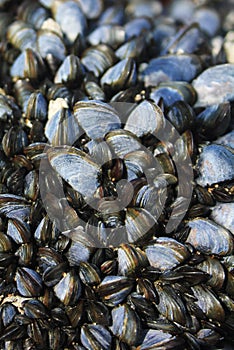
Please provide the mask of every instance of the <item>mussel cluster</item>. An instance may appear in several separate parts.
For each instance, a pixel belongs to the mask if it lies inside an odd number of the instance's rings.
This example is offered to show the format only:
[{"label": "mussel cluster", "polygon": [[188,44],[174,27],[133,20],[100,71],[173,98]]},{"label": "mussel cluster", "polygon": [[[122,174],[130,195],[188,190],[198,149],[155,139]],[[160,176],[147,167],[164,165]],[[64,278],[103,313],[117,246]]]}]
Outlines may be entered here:
[{"label": "mussel cluster", "polygon": [[102,350],[231,349],[234,345],[234,132],[234,0],[176,0],[172,1],[142,0],[1,0],[0,5],[0,320],[0,350]]}]

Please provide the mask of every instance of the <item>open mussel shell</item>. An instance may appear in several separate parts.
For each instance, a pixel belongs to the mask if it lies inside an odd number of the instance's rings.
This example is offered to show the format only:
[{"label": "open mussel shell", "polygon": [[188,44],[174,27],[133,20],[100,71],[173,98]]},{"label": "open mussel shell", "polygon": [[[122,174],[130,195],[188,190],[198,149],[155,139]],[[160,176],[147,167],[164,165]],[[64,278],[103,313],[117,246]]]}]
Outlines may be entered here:
[{"label": "open mussel shell", "polygon": [[189,82],[193,80],[201,71],[201,63],[199,59],[196,55],[188,55],[185,54],[181,55],[168,55],[157,58],[151,59],[147,67],[141,72],[141,78],[144,82],[146,86],[157,86],[159,82],[168,81],[185,81]]},{"label": "open mussel shell", "polygon": [[165,349],[176,349],[177,347],[181,348],[182,347],[184,343],[183,339],[176,336],[167,332],[160,330],[149,329],[146,333],[143,340],[141,345],[140,345],[135,349],[140,350],[144,350]]},{"label": "open mussel shell", "polygon": [[112,321],[113,323],[111,329],[114,335],[116,336],[122,341],[128,344],[129,345],[136,345],[138,341],[140,333],[140,327],[141,327],[139,318],[138,317],[134,311],[129,305],[125,304],[117,307],[112,310]]},{"label": "open mussel shell", "polygon": [[104,89],[105,89],[107,93],[110,91],[114,93],[118,92],[124,88],[128,88],[136,83],[136,65],[134,60],[130,58],[129,58],[122,60],[115,65],[108,69],[104,74],[101,79],[101,84]]},{"label": "open mussel shell", "polygon": [[225,181],[232,180],[234,177],[233,169],[234,167],[234,153],[231,149],[221,145],[211,144],[203,148],[202,152],[198,161],[197,167],[200,175],[196,180],[199,185],[203,186],[210,185],[218,183]]},{"label": "open mussel shell", "polygon": [[86,18],[78,3],[72,0],[63,2],[65,1],[58,0],[58,1],[53,2],[51,9],[56,22],[60,25],[61,29],[65,36],[69,44],[73,43],[79,34],[84,34],[86,29],[87,24],[86,22]]},{"label": "open mussel shell", "polygon": [[111,131],[116,129],[120,129],[121,123],[118,113],[113,107],[105,103],[98,101],[90,101],[84,102],[80,101],[75,104],[74,109],[74,115],[80,125],[88,136],[93,139],[103,138],[105,134]]},{"label": "open mussel shell", "polygon": [[48,150],[48,157],[51,165],[63,179],[69,183],[73,188],[84,196],[88,196],[92,199],[94,194],[97,189],[99,184],[98,179],[100,172],[99,166],[95,163],[92,160],[87,154],[73,147],[58,147]]},{"label": "open mussel shell", "polygon": [[163,113],[159,106],[151,102],[145,100],[135,107],[128,117],[127,121],[125,125],[124,129],[129,131],[136,135],[136,136],[140,137],[153,134],[155,136],[157,136],[157,132],[161,131],[165,126],[165,121]]},{"label": "open mussel shell", "polygon": [[184,261],[190,257],[190,253],[186,246],[179,242],[171,238],[167,237],[161,237],[156,240],[154,244],[146,246],[145,250],[146,254],[151,266],[152,266],[162,271],[162,272],[173,268],[184,262]]},{"label": "open mussel shell", "polygon": [[82,326],[81,331],[81,342],[84,347],[89,350],[111,350],[112,348],[112,336],[109,330],[103,326],[98,324],[86,324]]},{"label": "open mussel shell", "polygon": [[43,286],[41,278],[39,274],[35,271],[26,267],[22,267],[17,269],[16,276],[15,275],[17,289],[18,291],[21,295],[26,297],[39,296],[42,294]]},{"label": "open mussel shell", "polygon": [[193,287],[192,288],[194,295],[197,299],[195,303],[199,306],[206,316],[210,319],[219,321],[223,321],[225,317],[225,313],[223,308],[220,302],[213,292],[205,286],[198,285]]},{"label": "open mussel shell", "polygon": [[195,247],[199,251],[205,254],[210,255],[214,254],[220,256],[231,255],[234,246],[233,237],[230,232],[223,227],[217,224],[210,220],[201,218],[197,218],[188,222],[188,226],[190,229],[190,231],[186,241]]},{"label": "open mussel shell", "polygon": [[78,276],[73,270],[64,275],[66,276],[64,276],[53,288],[56,296],[64,305],[74,305],[78,300],[80,296],[81,292],[81,284]]},{"label": "open mussel shell", "polygon": [[133,287],[132,280],[126,277],[122,276],[106,276],[102,281],[97,287],[97,291],[99,295],[105,304],[109,306],[116,306],[124,300],[130,293]]},{"label": "open mussel shell", "polygon": [[198,98],[195,107],[206,107],[214,104],[218,104],[223,103],[229,101],[233,101],[234,97],[234,87],[233,89],[234,81],[234,64],[227,64],[220,64],[209,68],[202,72],[193,82],[193,86],[197,93]]}]

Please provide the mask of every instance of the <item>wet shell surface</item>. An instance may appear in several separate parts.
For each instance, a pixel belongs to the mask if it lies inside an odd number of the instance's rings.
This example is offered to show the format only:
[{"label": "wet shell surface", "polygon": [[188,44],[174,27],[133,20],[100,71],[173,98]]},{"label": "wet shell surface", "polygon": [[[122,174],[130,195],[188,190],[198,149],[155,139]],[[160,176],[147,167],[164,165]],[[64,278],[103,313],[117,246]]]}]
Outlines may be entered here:
[{"label": "wet shell surface", "polygon": [[234,342],[234,214],[234,143],[233,133],[234,89],[233,0],[118,0],[1,0],[0,5],[0,303],[0,350],[203,350],[232,349]]}]

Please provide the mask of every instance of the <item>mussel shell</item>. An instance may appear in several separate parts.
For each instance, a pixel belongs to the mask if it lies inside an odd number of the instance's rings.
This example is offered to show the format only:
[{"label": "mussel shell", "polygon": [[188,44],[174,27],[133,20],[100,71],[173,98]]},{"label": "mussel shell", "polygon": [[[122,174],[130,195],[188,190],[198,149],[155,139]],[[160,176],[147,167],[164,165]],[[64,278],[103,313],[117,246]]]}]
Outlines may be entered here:
[{"label": "mussel shell", "polygon": [[208,318],[219,321],[223,321],[225,317],[225,313],[223,308],[221,304],[213,292],[206,287],[204,286],[198,285],[193,287],[192,288],[193,292],[195,296],[197,299],[196,303],[206,315]]},{"label": "mussel shell", "polygon": [[210,255],[214,254],[220,256],[230,255],[233,250],[233,238],[230,232],[221,226],[220,226],[212,221],[207,219],[197,218],[188,222],[188,227],[191,228],[188,236],[186,241],[195,247],[196,249],[205,254]]},{"label": "mussel shell", "polygon": [[169,120],[179,133],[183,133],[185,130],[190,129],[192,127],[195,115],[193,110],[188,103],[187,103],[183,101],[177,101],[174,103],[169,107],[166,115],[168,120]]},{"label": "mussel shell", "polygon": [[35,30],[33,29],[31,25],[19,20],[12,23],[8,28],[7,32],[7,36],[8,40],[12,43],[13,46],[21,50],[23,50],[27,48],[35,48],[36,36],[37,35]]},{"label": "mussel shell", "polygon": [[155,101],[156,105],[160,100],[162,98],[165,106],[168,107],[177,101],[184,101],[192,105],[195,103],[196,99],[196,92],[192,85],[184,81],[175,81],[171,82],[170,81],[166,82],[161,82],[158,86],[151,89],[150,98]]},{"label": "mussel shell", "polygon": [[197,93],[198,98],[195,107],[204,107],[209,106],[213,104],[218,104],[223,103],[229,101],[233,101],[234,97],[234,91],[233,87],[234,83],[234,64],[222,64],[211,67],[202,72],[193,82],[192,84],[195,89]]},{"label": "mussel shell", "polygon": [[208,107],[196,117],[195,121],[198,132],[206,139],[212,140],[225,133],[229,126],[231,118],[231,114],[230,103],[223,103],[221,104],[216,104]]},{"label": "mussel shell", "polygon": [[15,253],[15,255],[19,257],[18,264],[22,266],[26,266],[30,265],[31,261],[32,261],[35,248],[34,247],[32,243],[21,244],[20,246]]},{"label": "mussel shell", "polygon": [[142,268],[148,265],[148,260],[145,253],[139,248],[131,245],[126,244],[122,244],[118,249],[118,274],[126,276],[126,275],[130,275],[136,271],[137,269]]},{"label": "mussel shell", "polygon": [[39,29],[44,21],[49,17],[49,13],[46,9],[35,2],[33,2],[26,0],[20,5],[17,11],[18,17],[20,19],[30,24],[36,28],[34,29]]},{"label": "mussel shell", "polygon": [[201,65],[200,61],[196,55],[185,55],[168,55],[157,58],[150,60],[148,65],[141,73],[141,78],[144,82],[146,86],[155,86],[159,83],[165,81],[185,81],[189,82],[193,80],[198,73],[201,72]]},{"label": "mussel shell", "polygon": [[101,79],[101,84],[102,86],[106,91],[108,94],[109,90],[116,93],[117,92],[124,88],[128,88],[136,83],[136,65],[134,60],[130,58],[125,58],[127,59],[122,60],[115,65],[108,69],[104,74]]},{"label": "mussel shell", "polygon": [[22,296],[30,297],[35,296],[40,296],[42,292],[43,287],[41,278],[39,274],[35,271],[26,267],[21,267],[23,268],[18,268],[16,274],[16,282],[17,288],[19,292]]},{"label": "mussel shell", "polygon": [[96,324],[86,324],[82,326],[81,331],[81,342],[85,347],[86,349],[91,350],[111,350],[112,337],[110,332],[104,326]]},{"label": "mussel shell", "polygon": [[66,181],[77,191],[86,197],[89,196],[89,198],[93,199],[93,196],[96,191],[98,187],[98,177],[100,173],[99,166],[95,163],[92,160],[88,155],[81,151],[72,147],[66,147],[58,147],[48,150],[48,155],[50,163],[54,169],[58,172],[61,177]]},{"label": "mussel shell", "polygon": [[99,294],[105,304],[109,306],[116,306],[124,300],[131,291],[133,287],[132,282],[132,280],[126,277],[120,276],[106,276],[99,285],[97,289],[98,294]]},{"label": "mussel shell", "polygon": [[143,208],[128,208],[126,214],[125,222],[127,237],[127,242],[130,243],[134,243],[143,241],[145,238],[151,235],[155,232],[155,227],[156,229],[157,222],[154,216],[147,210]]},{"label": "mussel shell", "polygon": [[230,231],[234,236],[234,203],[218,203],[212,208],[212,212],[210,216],[212,220],[213,220],[218,224],[224,227]]},{"label": "mussel shell", "polygon": [[174,290],[172,286],[166,286],[168,285],[163,286],[159,285],[156,280],[154,284],[159,297],[159,303],[157,304],[157,308],[161,314],[169,320],[172,321],[177,322],[184,325],[187,324],[189,319],[185,304],[180,294]]},{"label": "mussel shell", "polygon": [[45,98],[42,93],[38,91],[39,92],[36,91],[31,94],[28,100],[26,111],[25,115],[27,119],[34,120],[34,119],[42,121],[45,121],[47,118],[47,102]]},{"label": "mussel shell", "polygon": [[149,31],[152,27],[152,24],[149,18],[141,17],[137,17],[139,18],[134,18],[126,23],[124,26],[125,33],[126,37],[127,40],[139,36],[145,32]]},{"label": "mussel shell", "polygon": [[52,57],[56,60],[57,64],[57,65],[65,59],[66,49],[65,45],[64,44],[59,35],[58,35],[54,32],[45,29],[41,29],[38,33],[37,40],[37,48],[42,58],[48,59]]},{"label": "mussel shell", "polygon": [[179,242],[171,238],[165,237],[159,237],[153,245],[148,245],[145,249],[146,254],[151,266],[155,267],[162,271],[165,271],[173,268],[184,262],[190,255],[189,251],[186,246]]},{"label": "mussel shell", "polygon": [[100,273],[95,265],[85,262],[81,262],[79,266],[79,274],[80,278],[83,283],[91,286],[96,285],[98,285],[101,281],[100,277]]},{"label": "mussel shell", "polygon": [[59,98],[54,101],[50,101],[48,112],[48,120],[45,127],[45,134],[51,144],[55,146],[63,145],[64,144],[69,145],[73,145],[77,141],[80,136],[81,132],[80,133],[80,128],[71,110],[69,109],[67,104],[64,99]]},{"label": "mussel shell", "polygon": [[111,131],[116,129],[120,129],[121,123],[119,116],[116,110],[111,106],[102,102],[98,101],[92,101],[84,102],[80,101],[75,104],[74,109],[74,115],[78,122],[88,136],[93,139],[103,138],[105,134]]},{"label": "mussel shell", "polygon": [[121,59],[130,58],[139,59],[145,47],[145,38],[142,36],[137,37],[133,38],[122,45],[117,49],[115,53],[117,57],[121,60]]},{"label": "mussel shell", "polygon": [[90,0],[78,0],[78,4],[79,4],[83,12],[88,19],[94,19],[100,16],[103,10],[103,5],[104,5],[102,0],[94,0],[96,1]]},{"label": "mussel shell", "polygon": [[137,136],[130,132],[126,130],[119,129],[108,133],[105,137],[105,140],[110,147],[112,148],[115,153],[119,158],[123,158],[128,153],[142,149],[142,146],[140,140]]},{"label": "mussel shell", "polygon": [[4,326],[5,327],[6,327],[10,324],[11,324],[14,318],[17,313],[17,310],[15,306],[7,302],[2,305],[1,306],[1,314],[2,322]]},{"label": "mussel shell", "polygon": [[31,233],[30,232],[30,228],[28,224],[20,219],[12,219],[8,220],[7,233],[8,236],[12,239],[18,244],[26,243],[30,242]]},{"label": "mussel shell", "polygon": [[160,330],[149,329],[145,335],[144,340],[143,338],[142,344],[137,347],[137,350],[166,349],[172,349],[177,347],[175,346],[180,346],[184,344],[183,340],[176,336],[164,331]]},{"label": "mussel shell", "polygon": [[233,169],[234,167],[234,153],[231,149],[224,146],[212,144],[203,148],[202,152],[198,161],[198,170],[200,175],[197,179],[197,183],[202,186],[210,185],[214,184],[228,180],[232,180],[234,177]]},{"label": "mussel shell", "polygon": [[99,77],[101,75],[109,68],[115,63],[116,59],[114,51],[108,46],[104,44],[99,44],[101,45],[93,46],[84,51],[83,56],[82,54],[81,62],[88,71],[92,72],[96,76],[94,77]]},{"label": "mussel shell", "polygon": [[57,1],[52,4],[52,12],[56,21],[60,26],[69,44],[73,43],[79,34],[84,34],[86,29],[86,18],[79,5],[76,1],[70,0],[65,2],[61,1]]},{"label": "mussel shell", "polygon": [[37,52],[29,48],[27,48],[18,56],[11,68],[10,72],[11,76],[14,80],[19,79],[27,79],[27,78],[31,80],[39,80],[43,79],[45,72],[45,67],[41,57]]},{"label": "mussel shell", "polygon": [[112,310],[112,319],[113,323],[111,329],[114,335],[116,336],[122,341],[128,344],[129,345],[134,345],[137,343],[140,333],[140,321],[135,312],[126,304],[117,307]]},{"label": "mussel shell", "polygon": [[210,275],[210,279],[206,283],[211,286],[215,289],[217,290],[221,289],[224,283],[225,277],[225,271],[222,265],[219,261],[219,260],[215,258],[207,257],[208,258],[196,266],[198,267],[196,268],[200,269]]},{"label": "mussel shell", "polygon": [[55,294],[61,302],[65,305],[72,305],[76,304],[81,294],[81,286],[80,281],[78,277],[74,272],[75,271],[70,271],[60,280],[58,284],[57,284],[53,287]]},{"label": "mussel shell", "polygon": [[10,251],[12,247],[12,243],[10,239],[7,235],[2,232],[0,232],[0,252],[6,252]]},{"label": "mussel shell", "polygon": [[151,102],[145,100],[135,107],[128,117],[124,129],[129,131],[139,137],[145,136],[146,135],[148,136],[152,134],[157,137],[157,133],[162,130],[165,126],[165,121],[163,113],[159,106]]},{"label": "mussel shell", "polygon": [[14,155],[19,154],[24,150],[22,149],[28,145],[28,138],[26,133],[21,127],[13,126],[5,133],[5,134],[2,140],[2,144],[3,150],[7,156],[12,156]]},{"label": "mussel shell", "polygon": [[72,54],[65,58],[63,62],[57,71],[55,76],[54,79],[54,83],[58,84],[61,83],[67,84],[69,86],[73,87],[73,86],[77,87],[82,82],[84,74],[84,69],[78,57]]},{"label": "mussel shell", "polygon": [[36,299],[31,299],[29,300],[24,302],[23,306],[24,306],[25,315],[30,318],[35,319],[41,319],[46,318],[49,316],[49,312],[43,303]]},{"label": "mussel shell", "polygon": [[110,47],[114,49],[124,42],[125,40],[125,31],[123,27],[118,25],[108,24],[103,24],[105,25],[101,25],[95,29],[89,34],[88,39],[89,43],[94,46],[97,45],[102,44],[106,44],[110,45]]}]

